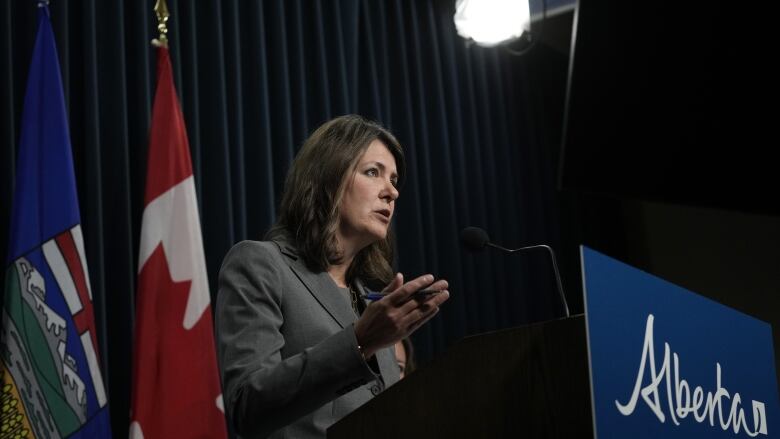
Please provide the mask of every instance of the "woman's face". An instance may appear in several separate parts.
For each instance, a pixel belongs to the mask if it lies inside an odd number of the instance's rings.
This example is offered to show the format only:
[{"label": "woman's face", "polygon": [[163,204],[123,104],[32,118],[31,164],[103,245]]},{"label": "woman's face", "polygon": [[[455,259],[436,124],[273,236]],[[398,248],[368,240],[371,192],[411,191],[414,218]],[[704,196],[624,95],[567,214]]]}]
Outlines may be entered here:
[{"label": "woman's face", "polygon": [[394,212],[394,202],[399,194],[396,186],[398,179],[395,159],[384,143],[378,140],[374,140],[359,160],[355,172],[347,182],[339,207],[339,222],[338,235],[340,242],[343,246],[351,246],[356,252],[370,244],[385,238]]},{"label": "woman's face", "polygon": [[406,352],[402,341],[398,341],[394,346],[396,361],[399,368],[400,378],[404,378],[405,376],[406,364],[407,360],[406,356]]}]

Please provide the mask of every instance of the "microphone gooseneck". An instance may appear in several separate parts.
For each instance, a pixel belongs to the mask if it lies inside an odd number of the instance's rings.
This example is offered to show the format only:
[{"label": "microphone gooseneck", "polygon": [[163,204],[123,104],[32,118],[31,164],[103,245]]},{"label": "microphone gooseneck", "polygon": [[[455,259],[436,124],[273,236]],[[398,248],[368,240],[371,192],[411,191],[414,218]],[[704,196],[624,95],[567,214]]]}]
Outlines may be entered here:
[{"label": "microphone gooseneck", "polygon": [[490,242],[487,232],[483,229],[475,227],[466,227],[460,232],[461,240],[465,247],[472,252],[481,251],[487,246],[501,250],[508,253],[514,253],[527,250],[544,249],[549,253],[552,263],[557,285],[557,289],[564,309],[565,316],[570,318],[570,313],[567,301],[565,296],[559,271],[554,251],[550,246],[542,244],[538,245],[531,245],[513,249],[509,249]]}]

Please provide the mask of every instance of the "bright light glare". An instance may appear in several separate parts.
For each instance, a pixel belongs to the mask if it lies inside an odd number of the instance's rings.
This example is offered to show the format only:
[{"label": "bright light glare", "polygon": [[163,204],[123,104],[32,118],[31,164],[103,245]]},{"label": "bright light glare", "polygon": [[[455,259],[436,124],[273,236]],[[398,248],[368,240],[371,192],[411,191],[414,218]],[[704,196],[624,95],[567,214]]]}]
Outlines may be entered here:
[{"label": "bright light glare", "polygon": [[470,38],[479,44],[485,46],[493,46],[512,39],[520,37],[524,31],[530,30],[529,0],[458,0],[456,4],[456,10],[454,21],[459,35],[465,38]]}]

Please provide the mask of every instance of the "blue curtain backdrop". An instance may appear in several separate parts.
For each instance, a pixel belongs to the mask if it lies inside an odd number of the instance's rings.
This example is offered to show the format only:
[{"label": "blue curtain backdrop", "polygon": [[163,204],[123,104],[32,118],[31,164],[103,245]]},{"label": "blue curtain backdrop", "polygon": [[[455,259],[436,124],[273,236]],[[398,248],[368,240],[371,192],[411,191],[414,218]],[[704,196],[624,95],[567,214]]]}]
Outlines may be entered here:
[{"label": "blue curtain backdrop", "polygon": [[[536,67],[545,49],[540,45],[522,58],[504,51],[467,45],[456,33],[451,19],[455,2],[346,0],[336,1],[169,1],[171,55],[191,145],[212,298],[221,259],[232,244],[243,239],[259,239],[274,220],[286,169],[306,136],[324,120],[346,113],[358,113],[382,123],[395,133],[407,151],[409,178],[397,205],[398,269],[408,276],[431,272],[450,281],[452,297],[439,316],[412,337],[422,363],[465,335],[556,317],[561,313],[548,261],[542,255],[465,254],[458,242],[458,230],[470,224],[486,228],[494,241],[510,247],[543,242],[555,246],[559,243],[553,158],[542,115],[547,102],[540,90],[547,79]],[[157,35],[152,1],[53,1],[50,8],[58,45],[70,125],[85,242],[95,300],[99,340],[116,438],[127,434],[131,351],[138,247],[155,67],[154,52],[148,42]],[[35,31],[35,1],[12,0],[0,3],[0,254],[5,261],[21,107]],[[582,308],[577,298],[569,294],[574,312]]]}]

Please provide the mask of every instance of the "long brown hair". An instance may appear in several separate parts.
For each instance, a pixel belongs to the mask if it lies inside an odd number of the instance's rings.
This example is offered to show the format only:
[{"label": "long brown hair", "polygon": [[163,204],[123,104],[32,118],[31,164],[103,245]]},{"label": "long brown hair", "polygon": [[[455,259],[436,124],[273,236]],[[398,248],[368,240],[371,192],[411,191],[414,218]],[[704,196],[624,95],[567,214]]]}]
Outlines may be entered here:
[{"label": "long brown hair", "polygon": [[[359,161],[371,142],[378,139],[387,147],[395,159],[398,176],[398,188],[402,184],[405,173],[405,162],[402,149],[396,138],[387,130],[378,124],[356,115],[344,115],[326,122],[312,133],[296,156],[287,175],[278,220],[267,234],[266,239],[284,238],[291,240],[310,269],[314,271],[325,271],[329,265],[341,262],[341,255],[336,238],[339,216],[339,205],[346,186]],[[364,248],[356,256],[347,272],[347,281],[351,282],[356,276],[377,290],[392,280],[392,234],[389,230],[386,238]]]}]

